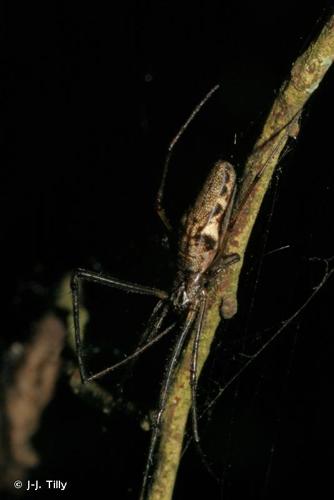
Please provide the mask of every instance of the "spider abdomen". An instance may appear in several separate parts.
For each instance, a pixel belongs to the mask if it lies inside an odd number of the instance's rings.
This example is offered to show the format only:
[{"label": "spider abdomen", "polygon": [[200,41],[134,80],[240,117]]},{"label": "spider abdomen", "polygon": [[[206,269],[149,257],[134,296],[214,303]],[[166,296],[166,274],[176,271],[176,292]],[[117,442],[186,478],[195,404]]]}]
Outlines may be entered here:
[{"label": "spider abdomen", "polygon": [[207,271],[217,254],[221,246],[221,242],[226,229],[226,214],[230,206],[235,188],[236,177],[234,167],[229,163],[225,161],[218,161],[212,169],[193,207],[187,211],[182,220],[181,236],[179,244],[178,263],[179,269],[186,273],[192,273],[201,275]]}]

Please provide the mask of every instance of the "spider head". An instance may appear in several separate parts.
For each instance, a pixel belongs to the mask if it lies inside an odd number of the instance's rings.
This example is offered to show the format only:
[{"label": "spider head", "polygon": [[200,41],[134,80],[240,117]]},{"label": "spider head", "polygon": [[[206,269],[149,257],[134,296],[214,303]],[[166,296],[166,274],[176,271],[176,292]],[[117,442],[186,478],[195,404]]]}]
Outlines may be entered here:
[{"label": "spider head", "polygon": [[200,292],[203,288],[203,275],[200,273],[180,273],[175,283],[174,289],[171,296],[171,301],[176,312],[182,312],[188,309],[193,303],[197,301]]}]

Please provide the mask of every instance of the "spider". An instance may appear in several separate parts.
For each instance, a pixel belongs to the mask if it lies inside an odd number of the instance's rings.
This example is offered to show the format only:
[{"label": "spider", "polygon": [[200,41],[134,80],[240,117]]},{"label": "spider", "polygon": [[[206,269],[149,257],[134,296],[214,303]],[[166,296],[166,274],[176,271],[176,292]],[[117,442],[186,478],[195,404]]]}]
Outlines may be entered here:
[{"label": "spider", "polygon": [[[162,330],[162,326],[169,312],[173,311],[181,320],[181,326],[170,358],[167,364],[154,423],[144,477],[141,498],[145,496],[150,472],[160,431],[161,423],[170,387],[181,352],[191,332],[195,333],[194,337],[190,373],[190,380],[192,403],[192,423],[195,442],[199,442],[196,405],[197,368],[198,352],[204,318],[206,313],[209,286],[223,269],[237,262],[240,258],[238,254],[224,254],[227,234],[235,223],[239,213],[258,179],[266,166],[267,162],[261,167],[257,175],[244,195],[239,206],[238,213],[232,216],[236,191],[236,174],[233,166],[228,161],[218,161],[213,167],[200,192],[193,206],[186,211],[181,220],[177,256],[177,271],[171,290],[167,292],[159,289],[123,281],[111,276],[79,268],[73,272],[71,283],[75,334],[79,368],[83,382],[89,382],[115,370],[140,354],[167,334],[176,326],[176,321]],[[123,360],[89,377],[84,366],[79,317],[79,293],[80,281],[86,281],[120,289],[127,292],[154,296],[159,299],[150,317],[138,348]],[[156,204],[157,213],[168,231],[172,231],[172,227],[163,207],[163,200],[166,178],[173,149],[192,120],[206,102],[220,86],[216,85],[195,108],[170,144],[165,162],[161,181],[157,195]]]}]

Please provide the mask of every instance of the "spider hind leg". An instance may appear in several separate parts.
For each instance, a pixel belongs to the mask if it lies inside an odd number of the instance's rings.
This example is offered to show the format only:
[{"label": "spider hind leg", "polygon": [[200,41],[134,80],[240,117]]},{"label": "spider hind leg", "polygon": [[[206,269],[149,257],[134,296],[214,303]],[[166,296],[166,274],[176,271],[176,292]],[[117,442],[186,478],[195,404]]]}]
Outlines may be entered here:
[{"label": "spider hind leg", "polygon": [[151,439],[149,447],[149,451],[144,474],[140,500],[144,500],[147,492],[151,469],[153,462],[157,444],[160,435],[162,419],[166,406],[167,400],[171,385],[175,372],[176,367],[190,330],[198,314],[197,310],[190,309],[188,313],[176,342],[170,359],[167,366],[161,390],[159,403],[153,425]]},{"label": "spider hind leg", "polygon": [[126,292],[154,296],[159,298],[160,302],[164,301],[168,298],[168,294],[162,290],[151,287],[144,286],[120,280],[111,276],[79,268],[72,273],[71,284],[73,311],[75,338],[76,350],[78,358],[79,369],[82,382],[84,383],[93,379],[87,375],[84,363],[83,346],[81,335],[79,310],[80,306],[80,285],[81,281],[91,282],[102,285],[122,290]]},{"label": "spider hind leg", "polygon": [[193,345],[191,362],[190,375],[191,396],[192,414],[192,418],[193,436],[196,443],[200,441],[198,429],[197,408],[197,403],[196,399],[197,391],[197,380],[198,362],[199,346],[202,332],[203,328],[203,322],[207,306],[207,296],[205,293],[200,304],[200,309],[197,318],[196,317],[195,334]]}]

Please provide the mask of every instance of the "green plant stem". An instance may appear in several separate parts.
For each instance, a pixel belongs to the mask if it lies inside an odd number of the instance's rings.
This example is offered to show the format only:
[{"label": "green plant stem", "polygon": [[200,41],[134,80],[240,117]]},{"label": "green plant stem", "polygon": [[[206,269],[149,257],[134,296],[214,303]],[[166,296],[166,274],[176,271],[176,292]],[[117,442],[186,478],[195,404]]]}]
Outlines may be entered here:
[{"label": "green plant stem", "polygon": [[[303,107],[320,83],[333,61],[334,55],[334,15],[326,24],[318,37],[292,66],[290,77],[283,85],[273,105],[261,134],[245,166],[243,182],[239,192],[235,211],[238,215],[226,242],[225,254],[238,253],[241,261],[223,270],[209,291],[209,302],[200,343],[198,362],[198,377],[210,352],[210,347],[221,318],[220,313],[221,304],[224,318],[230,318],[237,312],[237,292],[240,273],[247,244],[264,196],[281,153],[290,137],[297,137],[299,130],[299,120]],[[191,404],[190,385],[190,368],[193,338],[190,338],[179,365],[169,395],[163,418],[158,452],[151,487],[148,496],[149,500],[171,500],[182,449],[183,437]],[[261,174],[257,180],[256,175]]]}]

